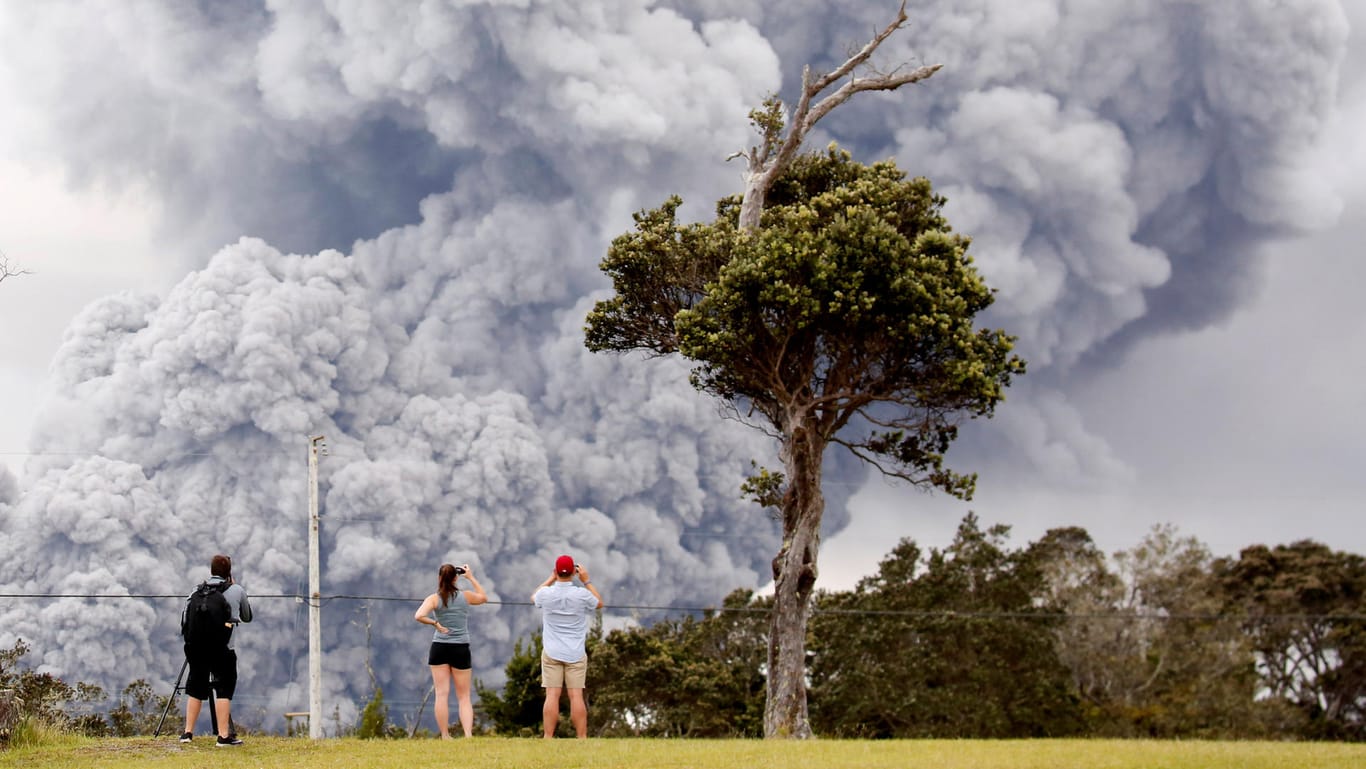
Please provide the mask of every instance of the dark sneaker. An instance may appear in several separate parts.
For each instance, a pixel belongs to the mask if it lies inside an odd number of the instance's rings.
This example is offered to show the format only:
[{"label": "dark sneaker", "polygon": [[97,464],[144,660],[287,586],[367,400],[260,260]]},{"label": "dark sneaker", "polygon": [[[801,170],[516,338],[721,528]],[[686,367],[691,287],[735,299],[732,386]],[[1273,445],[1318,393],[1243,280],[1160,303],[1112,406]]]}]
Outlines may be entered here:
[{"label": "dark sneaker", "polygon": [[192,738],[192,733],[188,731],[182,734],[179,738],[179,743],[187,743],[191,742]]},{"label": "dark sneaker", "polygon": [[217,747],[234,746],[239,746],[244,743],[235,735],[230,735],[227,737],[218,736],[216,743]]}]

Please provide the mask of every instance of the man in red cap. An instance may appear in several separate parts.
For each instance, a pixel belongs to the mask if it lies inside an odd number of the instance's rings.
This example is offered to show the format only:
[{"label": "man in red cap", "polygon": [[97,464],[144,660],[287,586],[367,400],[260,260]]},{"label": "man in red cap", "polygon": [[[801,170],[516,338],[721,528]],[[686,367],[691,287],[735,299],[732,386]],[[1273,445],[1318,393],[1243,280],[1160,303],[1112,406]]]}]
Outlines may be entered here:
[{"label": "man in red cap", "polygon": [[[546,695],[543,711],[544,738],[553,738],[558,723],[561,692],[567,688],[570,701],[570,717],[578,739],[587,737],[587,708],[584,696],[588,660],[585,645],[590,619],[603,604],[600,593],[592,584],[587,570],[568,555],[562,555],[556,560],[554,573],[536,589],[532,596],[533,603],[543,611],[543,629],[542,680]],[[576,574],[583,587],[573,584]]]}]

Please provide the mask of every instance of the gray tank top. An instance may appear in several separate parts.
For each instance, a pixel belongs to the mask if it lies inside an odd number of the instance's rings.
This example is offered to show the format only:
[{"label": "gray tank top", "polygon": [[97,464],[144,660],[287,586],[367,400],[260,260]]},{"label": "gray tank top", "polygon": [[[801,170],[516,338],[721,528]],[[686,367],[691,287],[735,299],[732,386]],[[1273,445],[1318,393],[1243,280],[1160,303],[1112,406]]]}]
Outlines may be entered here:
[{"label": "gray tank top", "polygon": [[448,630],[448,634],[443,634],[439,631],[434,632],[433,641],[443,643],[470,643],[467,622],[469,606],[462,590],[457,590],[451,598],[448,606],[442,607],[439,602],[433,613],[438,622]]}]

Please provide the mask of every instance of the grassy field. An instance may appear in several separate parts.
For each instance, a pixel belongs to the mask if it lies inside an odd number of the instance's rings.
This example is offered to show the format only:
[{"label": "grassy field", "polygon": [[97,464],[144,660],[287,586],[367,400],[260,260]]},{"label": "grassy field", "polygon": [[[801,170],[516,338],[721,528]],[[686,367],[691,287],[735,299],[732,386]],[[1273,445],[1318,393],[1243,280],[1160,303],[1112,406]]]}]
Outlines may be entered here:
[{"label": "grassy field", "polygon": [[297,767],[301,769],[389,768],[498,769],[594,769],[778,767],[785,769],[905,769],[910,766],[937,769],[1352,769],[1366,767],[1366,745],[1327,743],[1210,742],[1078,740],[981,741],[967,740],[765,742],[758,740],[558,740],[482,738],[444,742],[433,740],[366,741],[334,738],[315,742],[300,738],[248,737],[245,746],[219,749],[207,738],[183,746],[171,738],[86,739],[64,737],[46,744],[0,751],[0,767],[143,769],[149,767]]}]

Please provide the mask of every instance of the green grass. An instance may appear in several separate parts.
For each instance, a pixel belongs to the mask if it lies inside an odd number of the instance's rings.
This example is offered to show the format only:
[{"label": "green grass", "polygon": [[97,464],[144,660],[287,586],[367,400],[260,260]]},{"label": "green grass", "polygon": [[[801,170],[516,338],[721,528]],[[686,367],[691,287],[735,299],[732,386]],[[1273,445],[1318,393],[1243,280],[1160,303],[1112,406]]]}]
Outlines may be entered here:
[{"label": "green grass", "polygon": [[[73,746],[79,742],[80,738],[40,719],[28,717],[21,720],[13,727],[5,744],[17,750],[40,747]],[[0,759],[5,755],[0,752]]]},{"label": "green grass", "polygon": [[1366,765],[1366,745],[1334,743],[1072,740],[989,741],[963,740],[769,742],[758,740],[695,740],[595,739],[590,741],[487,738],[454,741],[329,739],[315,742],[306,739],[246,736],[247,744],[236,748],[217,748],[211,739],[199,738],[185,746],[173,738],[69,739],[0,751],[0,767],[102,767],[112,769],[155,767],[297,767],[303,769],[417,768],[466,769],[598,769],[774,767],[784,769],[904,769],[911,766],[932,769],[1242,769],[1355,769]]}]

